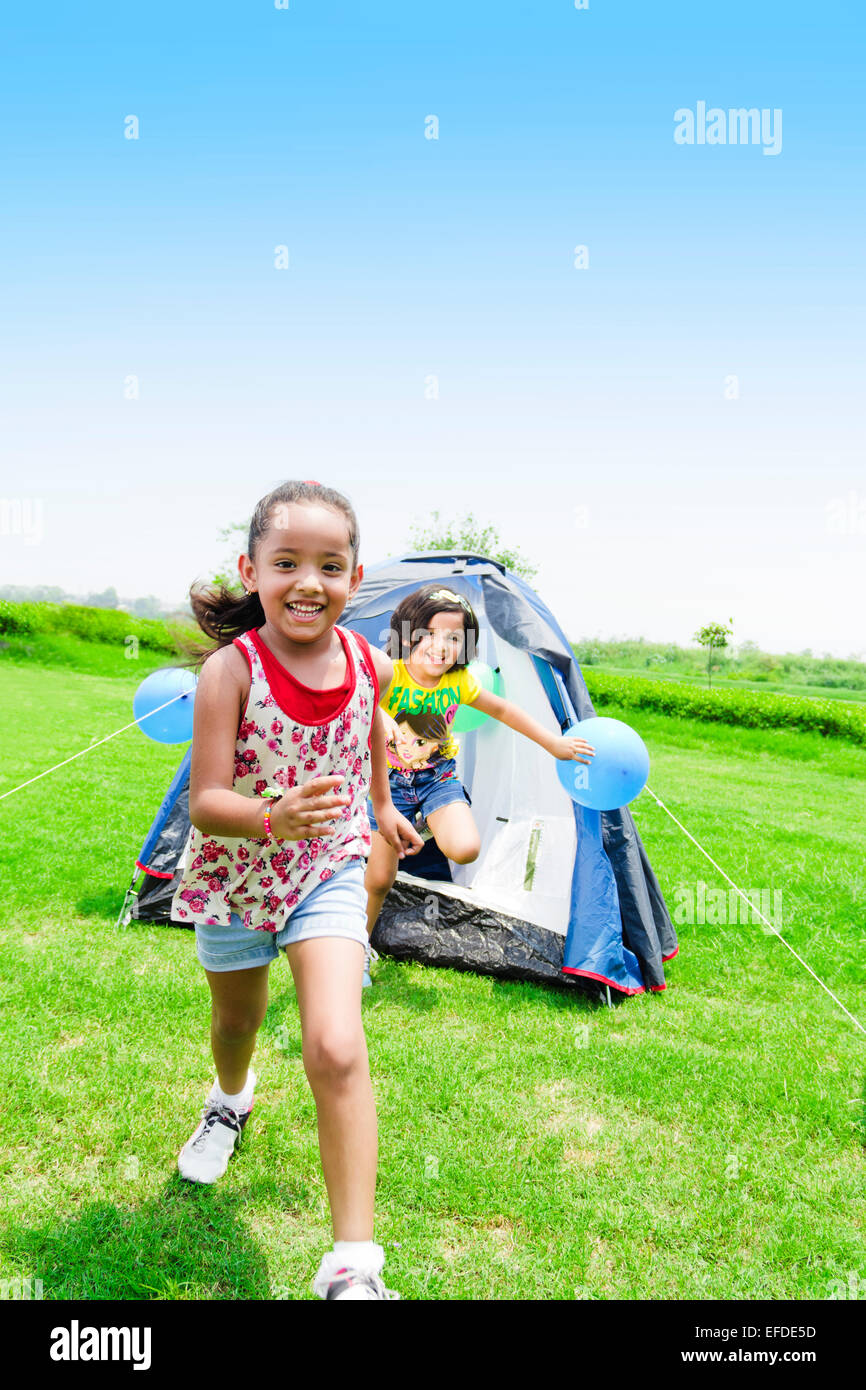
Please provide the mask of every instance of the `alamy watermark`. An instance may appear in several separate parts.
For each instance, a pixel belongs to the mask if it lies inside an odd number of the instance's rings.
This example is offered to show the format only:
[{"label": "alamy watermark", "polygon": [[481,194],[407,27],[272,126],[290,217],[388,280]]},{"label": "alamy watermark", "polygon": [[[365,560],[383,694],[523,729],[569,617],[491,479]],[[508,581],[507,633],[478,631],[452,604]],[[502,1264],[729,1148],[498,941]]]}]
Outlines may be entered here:
[{"label": "alamy watermark", "polygon": [[837,535],[866,535],[866,494],[860,493],[852,489],[843,497],[832,498],[825,505],[825,528],[829,533]]},{"label": "alamy watermark", "polygon": [[11,1278],[0,1280],[0,1301],[44,1300],[43,1282],[40,1278],[33,1279],[29,1276],[16,1276]]},{"label": "alamy watermark", "polygon": [[[413,628],[410,622],[405,620],[397,627],[391,626],[381,629],[378,635],[378,643],[393,656],[409,653],[419,643],[429,635],[429,629],[423,627]],[[484,661],[488,648],[487,634],[482,631],[478,642],[476,642],[474,629],[464,629],[454,655],[455,663],[468,664],[475,660]],[[444,690],[435,692],[436,698],[430,704],[435,710],[443,712],[449,707],[449,693]],[[392,693],[400,688],[392,687]]]},{"label": "alamy watermark", "polygon": [[782,149],[782,108],[729,108],[707,107],[707,103],[701,100],[696,103],[696,108],[678,108],[674,114],[674,142],[680,145],[761,145],[763,155],[779,155]]},{"label": "alamy watermark", "polygon": [[43,506],[41,498],[0,498],[0,536],[21,536],[28,544],[39,544],[43,538]]},{"label": "alamy watermark", "polygon": [[828,1282],[829,1291],[825,1298],[830,1301],[855,1300],[859,1301],[866,1300],[866,1279],[855,1271],[848,1271],[845,1279],[839,1278],[831,1278]]},{"label": "alamy watermark", "polygon": [[[782,890],[768,887],[751,888],[740,891],[709,887],[700,880],[696,885],[677,886],[674,890],[675,906],[671,917],[676,925],[741,925],[760,924],[766,931],[782,925]],[[763,919],[770,923],[769,929]]]},{"label": "alamy watermark", "polygon": [[79,1319],[72,1319],[69,1326],[60,1325],[52,1329],[49,1355],[52,1362],[92,1361],[131,1362],[134,1370],[147,1370],[151,1366],[152,1332],[151,1327],[129,1326],[81,1326]]}]

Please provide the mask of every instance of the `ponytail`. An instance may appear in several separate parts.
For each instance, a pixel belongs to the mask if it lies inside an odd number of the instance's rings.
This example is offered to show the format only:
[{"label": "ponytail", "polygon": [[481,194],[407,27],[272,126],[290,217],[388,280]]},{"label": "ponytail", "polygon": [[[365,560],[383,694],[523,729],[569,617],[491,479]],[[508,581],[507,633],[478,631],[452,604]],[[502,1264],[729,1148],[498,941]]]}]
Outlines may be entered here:
[{"label": "ponytail", "polygon": [[188,660],[182,664],[191,667],[203,665],[205,660],[217,650],[232,643],[235,637],[264,624],[265,617],[258,592],[239,594],[224,583],[217,585],[192,585],[189,592],[189,601],[198,626],[212,642],[204,643],[188,637],[179,637],[178,643]]}]

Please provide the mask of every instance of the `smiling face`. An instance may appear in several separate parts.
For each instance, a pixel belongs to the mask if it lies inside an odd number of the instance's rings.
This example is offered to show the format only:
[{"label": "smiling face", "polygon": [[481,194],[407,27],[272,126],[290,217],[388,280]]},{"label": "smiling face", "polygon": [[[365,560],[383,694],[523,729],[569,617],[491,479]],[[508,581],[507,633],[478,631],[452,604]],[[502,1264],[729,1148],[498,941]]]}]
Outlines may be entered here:
[{"label": "smiling face", "polygon": [[280,639],[307,647],[330,642],[332,629],[361,582],[363,570],[354,563],[346,520],[342,513],[325,506],[311,503],[290,503],[274,507],[269,528],[260,539],[253,558],[243,555],[239,561],[239,572],[246,588],[258,590],[266,620],[266,633],[279,643]]},{"label": "smiling face", "polygon": [[437,681],[463,657],[465,642],[464,620],[462,610],[433,613],[428,623],[415,646],[413,639],[411,653],[405,664],[411,675],[422,680]]}]

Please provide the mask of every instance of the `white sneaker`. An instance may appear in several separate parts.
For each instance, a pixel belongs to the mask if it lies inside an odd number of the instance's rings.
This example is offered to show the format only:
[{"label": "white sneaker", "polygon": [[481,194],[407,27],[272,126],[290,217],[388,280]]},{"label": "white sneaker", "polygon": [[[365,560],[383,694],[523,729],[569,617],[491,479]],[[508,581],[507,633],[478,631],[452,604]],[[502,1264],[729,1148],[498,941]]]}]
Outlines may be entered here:
[{"label": "white sneaker", "polygon": [[[190,1181],[206,1184],[215,1183],[225,1172],[236,1144],[240,1141],[244,1127],[251,1113],[254,1100],[246,1110],[237,1111],[214,1098],[213,1092],[203,1106],[202,1119],[195,1132],[183,1147],[178,1158],[178,1169],[182,1177]],[[249,1080],[255,1086],[255,1075],[250,1069]]]},{"label": "white sneaker", "polygon": [[314,1292],[323,1299],[337,1301],[399,1300],[400,1294],[392,1290],[388,1290],[378,1272],[362,1271],[343,1265],[340,1257],[330,1250],[323,1256],[319,1270],[313,1282]]},{"label": "white sneaker", "polygon": [[369,940],[365,948],[364,971],[362,981],[362,987],[365,988],[371,987],[373,983],[370,972],[370,964],[373,960],[378,961],[379,957],[378,953],[373,949]]}]

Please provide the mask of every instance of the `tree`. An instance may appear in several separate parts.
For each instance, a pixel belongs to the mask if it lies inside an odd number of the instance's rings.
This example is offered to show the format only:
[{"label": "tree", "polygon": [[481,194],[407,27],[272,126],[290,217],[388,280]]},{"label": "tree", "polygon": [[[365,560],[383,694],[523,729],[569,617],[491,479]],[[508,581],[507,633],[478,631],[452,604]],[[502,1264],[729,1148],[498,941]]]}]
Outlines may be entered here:
[{"label": "tree", "polygon": [[414,522],[410,534],[410,544],[419,551],[456,551],[486,556],[499,562],[531,584],[539,570],[516,548],[509,548],[504,545],[497,529],[491,525],[483,526],[470,512],[462,521],[442,519],[438,511],[433,511],[423,523]]},{"label": "tree", "polygon": [[251,517],[245,521],[231,524],[218,530],[219,539],[228,543],[229,547],[220,569],[212,578],[212,584],[217,585],[222,584],[226,588],[241,594],[243,588],[237,567],[238,555],[245,552],[248,542]]},{"label": "tree", "polygon": [[149,618],[158,618],[163,610],[160,600],[151,594],[133,599],[130,605],[130,611],[137,616]]},{"label": "tree", "polygon": [[84,601],[86,606],[98,608],[118,608],[119,600],[116,590],[113,586],[108,588],[100,594],[90,593]]},{"label": "tree", "polygon": [[[722,649],[728,645],[727,640],[728,636],[732,634],[732,627],[714,623],[705,626],[697,631],[694,635],[694,640],[708,649],[708,688],[711,688],[711,679],[712,657],[714,649]],[[733,622],[733,618],[729,618],[729,625]]]}]

